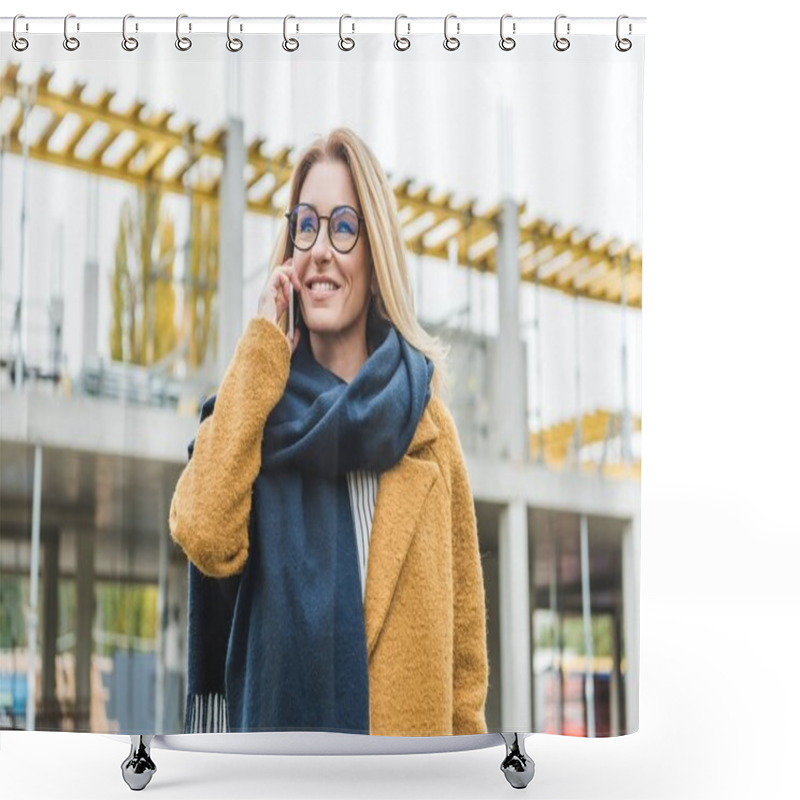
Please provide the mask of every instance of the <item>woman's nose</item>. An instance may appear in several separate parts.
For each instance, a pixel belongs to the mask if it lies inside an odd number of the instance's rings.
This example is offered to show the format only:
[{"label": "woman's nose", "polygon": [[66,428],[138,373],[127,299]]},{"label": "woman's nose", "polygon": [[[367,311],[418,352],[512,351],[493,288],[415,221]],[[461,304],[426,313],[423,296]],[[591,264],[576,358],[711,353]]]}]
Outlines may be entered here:
[{"label": "woman's nose", "polygon": [[332,247],[327,227],[328,219],[320,219],[320,225],[316,240],[312,248],[312,254],[316,260],[323,260],[330,257]]}]

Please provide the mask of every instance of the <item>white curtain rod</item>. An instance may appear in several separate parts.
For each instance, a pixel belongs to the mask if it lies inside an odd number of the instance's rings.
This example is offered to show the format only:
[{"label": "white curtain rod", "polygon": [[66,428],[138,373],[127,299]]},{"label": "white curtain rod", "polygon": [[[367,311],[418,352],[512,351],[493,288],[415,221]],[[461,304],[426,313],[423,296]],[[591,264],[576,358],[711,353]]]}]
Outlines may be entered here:
[{"label": "white curtain rod", "polygon": [[[617,18],[560,16],[559,35],[616,35]],[[555,17],[510,17],[504,21],[504,36],[554,35]],[[452,36],[500,34],[500,17],[454,17],[449,20],[448,33]],[[122,34],[123,17],[82,17],[74,14],[68,21],[69,34],[85,33],[96,34]],[[363,17],[348,15],[341,23],[343,35],[366,33],[383,33],[395,35],[395,17]],[[231,31],[236,34],[265,34],[282,35],[284,31],[284,17],[243,17],[233,19]],[[340,29],[339,17],[309,17],[298,15],[288,21],[288,33],[293,34],[338,34]],[[419,17],[403,16],[397,23],[399,36],[430,35],[444,35],[444,17]],[[206,34],[227,34],[228,17],[195,17],[187,14],[180,21],[181,35]],[[21,16],[17,21],[17,34],[64,34],[64,17]],[[127,33],[176,33],[176,17],[132,17],[127,22]],[[646,19],[642,17],[627,17],[620,22],[621,36],[643,35]],[[13,25],[13,17],[1,17],[0,31],[11,34]]]}]

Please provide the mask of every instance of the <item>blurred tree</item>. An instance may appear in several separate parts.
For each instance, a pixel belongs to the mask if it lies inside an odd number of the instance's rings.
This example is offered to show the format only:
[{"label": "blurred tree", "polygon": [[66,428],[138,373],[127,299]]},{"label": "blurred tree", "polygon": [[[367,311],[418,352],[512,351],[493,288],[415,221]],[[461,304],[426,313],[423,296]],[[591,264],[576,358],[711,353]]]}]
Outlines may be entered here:
[{"label": "blurred tree", "polygon": [[27,642],[25,626],[26,622],[25,617],[23,599],[23,587],[21,579],[7,575],[0,579],[0,649],[10,649],[21,646]]},{"label": "blurred tree", "polygon": [[157,362],[174,350],[177,342],[177,332],[175,322],[175,313],[176,299],[174,285],[174,263],[175,241],[174,223],[172,217],[166,217],[159,242],[157,269],[153,270],[152,279],[149,284],[152,299],[152,336],[148,337],[148,363]]},{"label": "blurred tree", "polygon": [[112,319],[110,335],[111,359],[142,365],[153,364],[173,349],[177,338],[174,319],[175,293],[173,282],[174,254],[174,224],[170,216],[160,213],[161,195],[156,189],[148,186],[138,194],[136,213],[127,199],[123,205],[115,253],[115,267],[111,282],[112,306]]},{"label": "blurred tree", "polygon": [[[97,601],[100,606],[103,632],[123,637],[132,637],[155,640],[157,624],[157,601],[158,591],[156,586],[104,582],[96,586]],[[118,646],[113,644],[108,644],[102,648],[103,654],[111,654]]]},{"label": "blurred tree", "polygon": [[213,355],[213,348],[216,341],[216,320],[213,312],[213,300],[216,292],[219,270],[219,229],[217,208],[206,202],[201,202],[192,197],[191,218],[191,247],[188,256],[188,277],[186,281],[186,298],[184,304],[184,314],[180,337],[188,342],[187,365],[192,370],[202,367],[208,355]]},{"label": "blurred tree", "polygon": [[[594,652],[595,656],[613,656],[613,620],[610,615],[594,613],[591,622]],[[581,655],[585,655],[585,642],[582,616],[566,614],[561,619],[561,633],[563,637],[563,647],[565,651],[569,651]],[[537,610],[535,621],[535,647],[543,649],[556,648],[558,644],[556,628],[558,617],[550,612],[543,610]]]},{"label": "blurred tree", "polygon": [[119,227],[115,250],[115,266],[111,281],[112,307],[112,319],[110,335],[110,350],[112,360],[124,360],[123,355],[125,351],[123,316],[125,312],[125,299],[129,292],[130,275],[128,270],[127,251],[127,229],[125,223],[126,208],[119,220]]},{"label": "blurred tree", "polygon": [[192,197],[190,211],[191,219],[190,238],[183,282],[183,306],[180,327],[176,323],[176,297],[174,269],[175,253],[175,228],[172,216],[161,211],[161,194],[152,186],[138,193],[136,211],[127,200],[122,207],[115,250],[115,265],[111,280],[112,319],[109,340],[112,359],[143,365],[154,364],[175,350],[182,341],[187,368],[194,370],[202,366],[216,338],[213,304],[217,284],[219,233],[216,207]]}]

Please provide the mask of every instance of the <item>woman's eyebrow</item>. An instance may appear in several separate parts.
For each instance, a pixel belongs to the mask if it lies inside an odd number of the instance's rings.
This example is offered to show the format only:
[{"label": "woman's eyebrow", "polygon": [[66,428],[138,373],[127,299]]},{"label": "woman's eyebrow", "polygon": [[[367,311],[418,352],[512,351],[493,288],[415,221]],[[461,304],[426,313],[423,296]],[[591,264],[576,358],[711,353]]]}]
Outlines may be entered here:
[{"label": "woman's eyebrow", "polygon": [[[350,203],[344,202],[333,206],[330,210],[333,211],[339,208],[345,207],[353,209],[356,213],[361,214],[362,212]],[[308,201],[298,201],[298,204],[301,204],[309,206],[319,213],[319,209],[317,205]]]}]

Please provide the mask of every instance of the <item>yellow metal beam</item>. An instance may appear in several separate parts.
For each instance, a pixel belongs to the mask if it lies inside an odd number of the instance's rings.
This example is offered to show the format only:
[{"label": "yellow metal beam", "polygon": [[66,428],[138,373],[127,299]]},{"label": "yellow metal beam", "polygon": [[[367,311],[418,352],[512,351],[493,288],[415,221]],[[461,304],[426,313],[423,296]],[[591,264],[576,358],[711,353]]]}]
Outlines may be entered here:
[{"label": "yellow metal beam", "polygon": [[[574,447],[576,422],[574,417],[554,424],[540,431],[530,431],[529,436],[529,450],[531,458],[537,460],[543,451],[543,461],[552,468],[561,468],[565,466],[568,456]],[[609,435],[619,436],[620,424],[619,414],[605,409],[596,409],[582,415],[580,419],[580,442],[582,446],[594,445],[604,442]],[[617,462],[607,462],[603,467],[603,474],[617,476],[640,477],[640,465],[637,461],[626,471],[623,465]],[[581,470],[597,473],[598,462],[582,462]],[[632,416],[631,425],[633,431],[641,431],[642,423],[640,416]]]},{"label": "yellow metal beam", "polygon": [[[224,126],[203,140],[196,136],[196,122],[171,128],[172,111],[164,110],[145,115],[145,104],[138,100],[123,112],[110,109],[115,93],[107,90],[94,102],[83,98],[85,84],[76,81],[68,92],[59,92],[50,87],[53,71],[43,69],[36,81],[36,90],[29,95],[36,107],[47,109],[52,116],[39,134],[27,133],[28,156],[44,162],[142,186],[157,183],[163,192],[185,195],[188,188],[197,199],[214,204],[218,202],[220,170],[210,172],[217,177],[201,178],[187,174],[202,160],[221,162],[224,157]],[[627,306],[642,307],[642,254],[631,245],[613,241],[597,242],[599,236],[535,218],[529,219],[524,204],[520,209],[520,280],[581,297],[620,304],[624,284]],[[500,204],[478,213],[475,198],[454,206],[452,192],[437,193],[431,185],[416,186],[413,178],[403,178],[392,186],[407,247],[412,252],[440,259],[449,258],[451,240],[456,239],[459,265],[484,272],[496,271]],[[274,197],[290,181],[293,165],[289,146],[270,155],[264,153],[265,140],[258,136],[247,145],[246,160],[248,195],[245,208],[252,213],[281,216],[285,209],[275,206]],[[21,98],[28,87],[18,80],[19,64],[5,63],[0,80],[0,98]],[[21,101],[6,136],[7,151],[22,156],[23,107]],[[80,121],[60,150],[55,151],[49,145],[66,118],[76,116]],[[105,135],[87,156],[76,156],[76,150],[96,124],[105,127]],[[131,141],[112,165],[103,160],[104,155],[123,135]],[[167,175],[163,166],[174,150],[184,155],[182,163]],[[259,183],[272,175],[272,184],[262,189]]]}]

